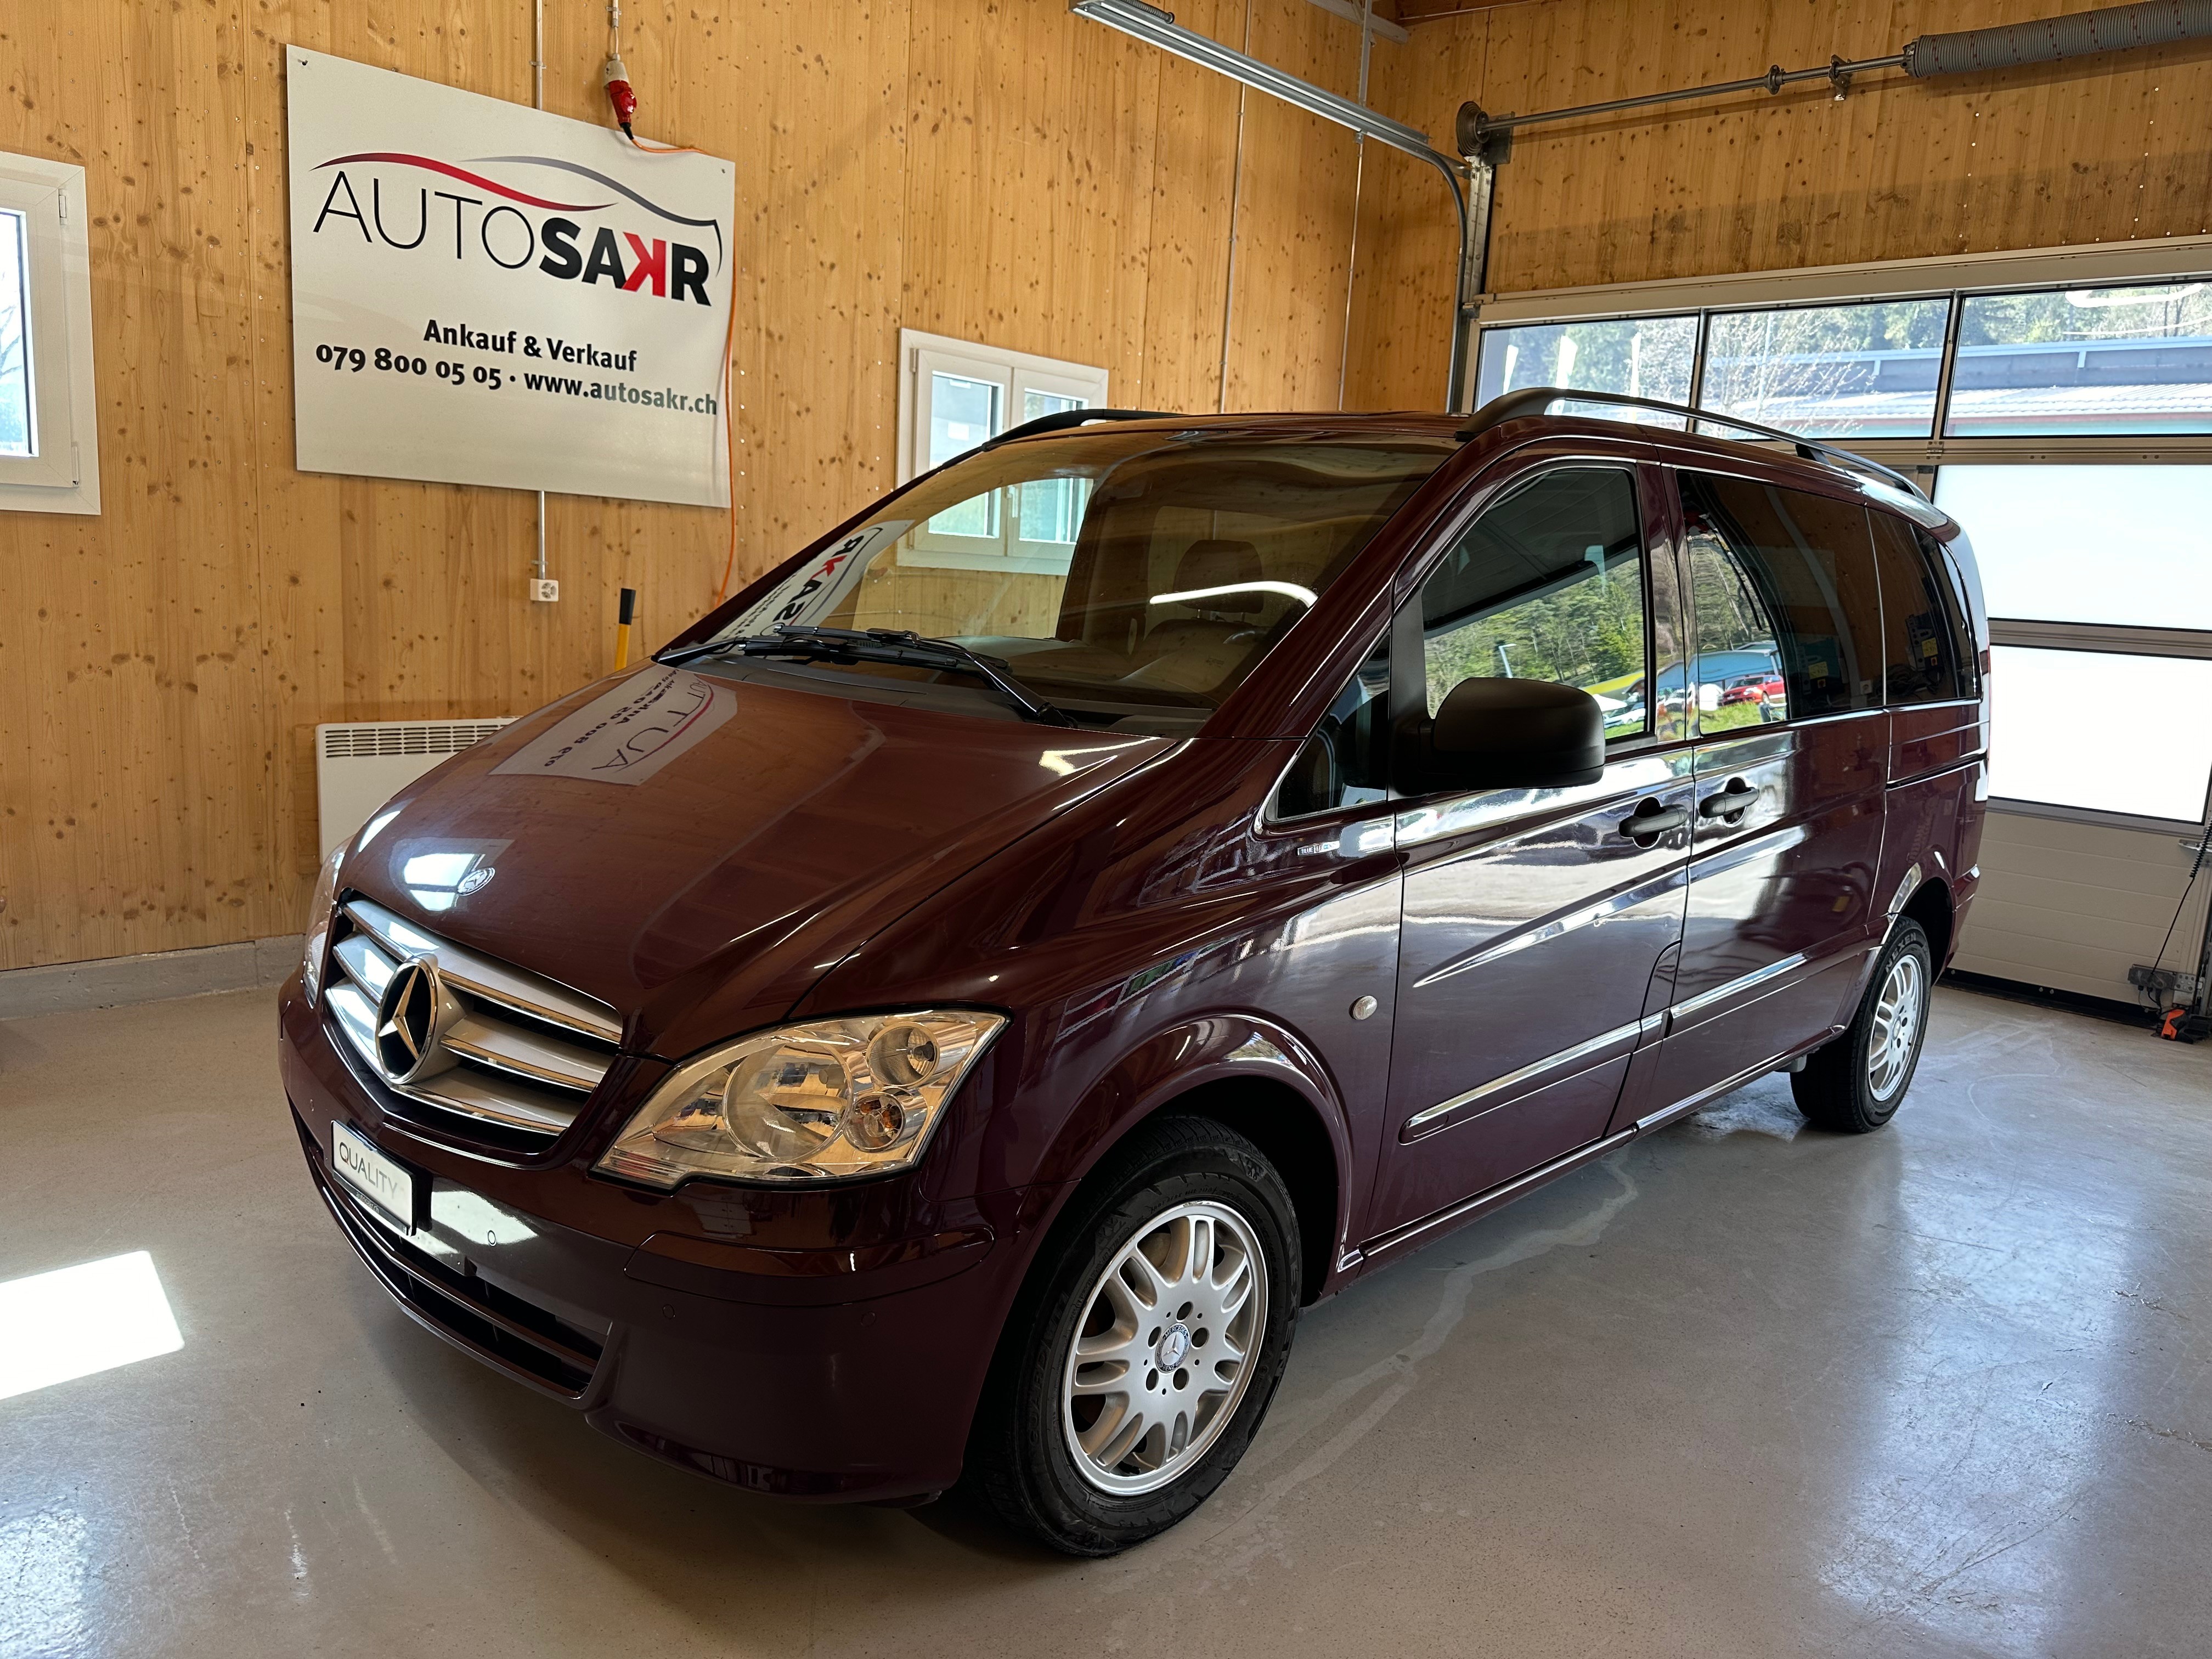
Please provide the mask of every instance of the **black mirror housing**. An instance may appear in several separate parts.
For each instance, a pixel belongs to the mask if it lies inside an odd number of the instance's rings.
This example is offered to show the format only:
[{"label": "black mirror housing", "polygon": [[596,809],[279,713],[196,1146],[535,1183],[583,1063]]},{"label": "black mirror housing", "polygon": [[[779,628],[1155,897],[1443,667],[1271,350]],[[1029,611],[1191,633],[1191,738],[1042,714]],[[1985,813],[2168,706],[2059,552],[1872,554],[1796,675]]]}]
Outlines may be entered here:
[{"label": "black mirror housing", "polygon": [[1469,678],[1455,686],[1427,726],[1415,750],[1422,790],[1562,787],[1598,782],[1605,768],[1604,717],[1597,700],[1585,690],[1553,682],[1515,678]]}]

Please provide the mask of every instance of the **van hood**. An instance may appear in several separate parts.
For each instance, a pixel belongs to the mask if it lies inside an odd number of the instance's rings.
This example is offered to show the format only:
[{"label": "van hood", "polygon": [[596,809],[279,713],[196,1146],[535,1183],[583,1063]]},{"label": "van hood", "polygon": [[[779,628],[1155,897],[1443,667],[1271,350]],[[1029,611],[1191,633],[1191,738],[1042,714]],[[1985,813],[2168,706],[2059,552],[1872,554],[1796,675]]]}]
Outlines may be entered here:
[{"label": "van hood", "polygon": [[947,883],[1085,796],[1179,746],[1163,738],[1091,732],[808,692],[653,665],[556,703],[447,763],[363,826],[343,868],[341,884],[465,946],[546,975],[611,1005],[624,1020],[626,1047],[671,1058],[781,1018],[816,981],[871,936]]}]

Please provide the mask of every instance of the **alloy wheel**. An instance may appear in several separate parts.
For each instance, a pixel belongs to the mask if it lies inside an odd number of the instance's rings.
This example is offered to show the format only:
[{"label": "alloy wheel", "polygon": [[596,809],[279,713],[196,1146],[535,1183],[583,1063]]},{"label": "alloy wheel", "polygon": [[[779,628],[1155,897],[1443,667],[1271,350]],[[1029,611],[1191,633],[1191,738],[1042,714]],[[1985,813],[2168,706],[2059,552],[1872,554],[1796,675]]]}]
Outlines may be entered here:
[{"label": "alloy wheel", "polygon": [[1875,1099],[1886,1103],[1900,1086],[1910,1070],[1917,1048],[1924,1008],[1924,975],[1920,956],[1908,950],[1897,957],[1886,975],[1875,1006],[1868,1042],[1868,1082]]},{"label": "alloy wheel", "polygon": [[1253,1354],[1266,1328],[1268,1291],[1266,1257],[1249,1224],[1226,1204],[1200,1201],[1178,1204],[1138,1228],[1091,1287],[1063,1368],[1061,1419],[1067,1449],[1077,1468],[1091,1486],[1117,1495],[1141,1494],[1167,1486],[1198,1462],[1232,1420],[1251,1377]]}]

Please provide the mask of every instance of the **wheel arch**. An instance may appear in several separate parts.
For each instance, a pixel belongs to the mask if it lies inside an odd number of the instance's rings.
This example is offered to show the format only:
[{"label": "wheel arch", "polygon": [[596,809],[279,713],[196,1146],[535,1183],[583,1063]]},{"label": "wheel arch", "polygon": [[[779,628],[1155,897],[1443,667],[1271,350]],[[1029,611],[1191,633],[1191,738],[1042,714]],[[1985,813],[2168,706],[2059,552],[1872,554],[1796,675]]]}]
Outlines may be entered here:
[{"label": "wheel arch", "polygon": [[1231,1078],[1202,1084],[1170,1099],[1138,1125],[1169,1116],[1206,1119],[1221,1124],[1253,1142],[1274,1165],[1290,1192],[1299,1230],[1302,1267],[1299,1302],[1307,1305],[1316,1300],[1328,1276],[1339,1234],[1343,1182],[1333,1143],[1318,1114],[1302,1093],[1272,1078]]},{"label": "wheel arch", "polygon": [[1918,923],[1929,938],[1933,970],[1939,975],[1948,962],[1954,942],[1955,927],[1955,903],[1946,883],[1939,878],[1930,877],[1918,884],[1899,912],[1899,919],[1909,918]]},{"label": "wheel arch", "polygon": [[1061,1188],[1040,1238],[1039,1252],[1085,1182],[1110,1155],[1143,1126],[1166,1115],[1212,1120],[1253,1142],[1277,1168],[1293,1201],[1301,1249],[1300,1302],[1316,1301],[1332,1273],[1339,1243],[1346,1231],[1352,1154],[1348,1122],[1326,1067],[1294,1033],[1259,1016],[1217,1014],[1182,1022],[1150,1036],[1108,1071],[1063,1124],[1054,1147],[1042,1162],[1041,1176]]}]

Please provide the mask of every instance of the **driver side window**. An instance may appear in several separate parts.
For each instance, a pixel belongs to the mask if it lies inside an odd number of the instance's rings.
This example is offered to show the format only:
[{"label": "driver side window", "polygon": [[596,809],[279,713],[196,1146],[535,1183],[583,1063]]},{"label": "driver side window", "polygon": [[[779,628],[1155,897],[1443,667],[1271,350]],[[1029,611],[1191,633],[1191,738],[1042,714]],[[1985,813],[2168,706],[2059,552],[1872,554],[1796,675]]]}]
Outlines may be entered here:
[{"label": "driver side window", "polygon": [[1534,678],[1577,687],[1598,700],[1608,742],[1647,736],[1653,729],[1645,601],[1645,562],[1633,479],[1628,471],[1588,466],[1543,472],[1487,510],[1425,580],[1419,597],[1427,710],[1432,717],[1455,687],[1471,678]]}]

